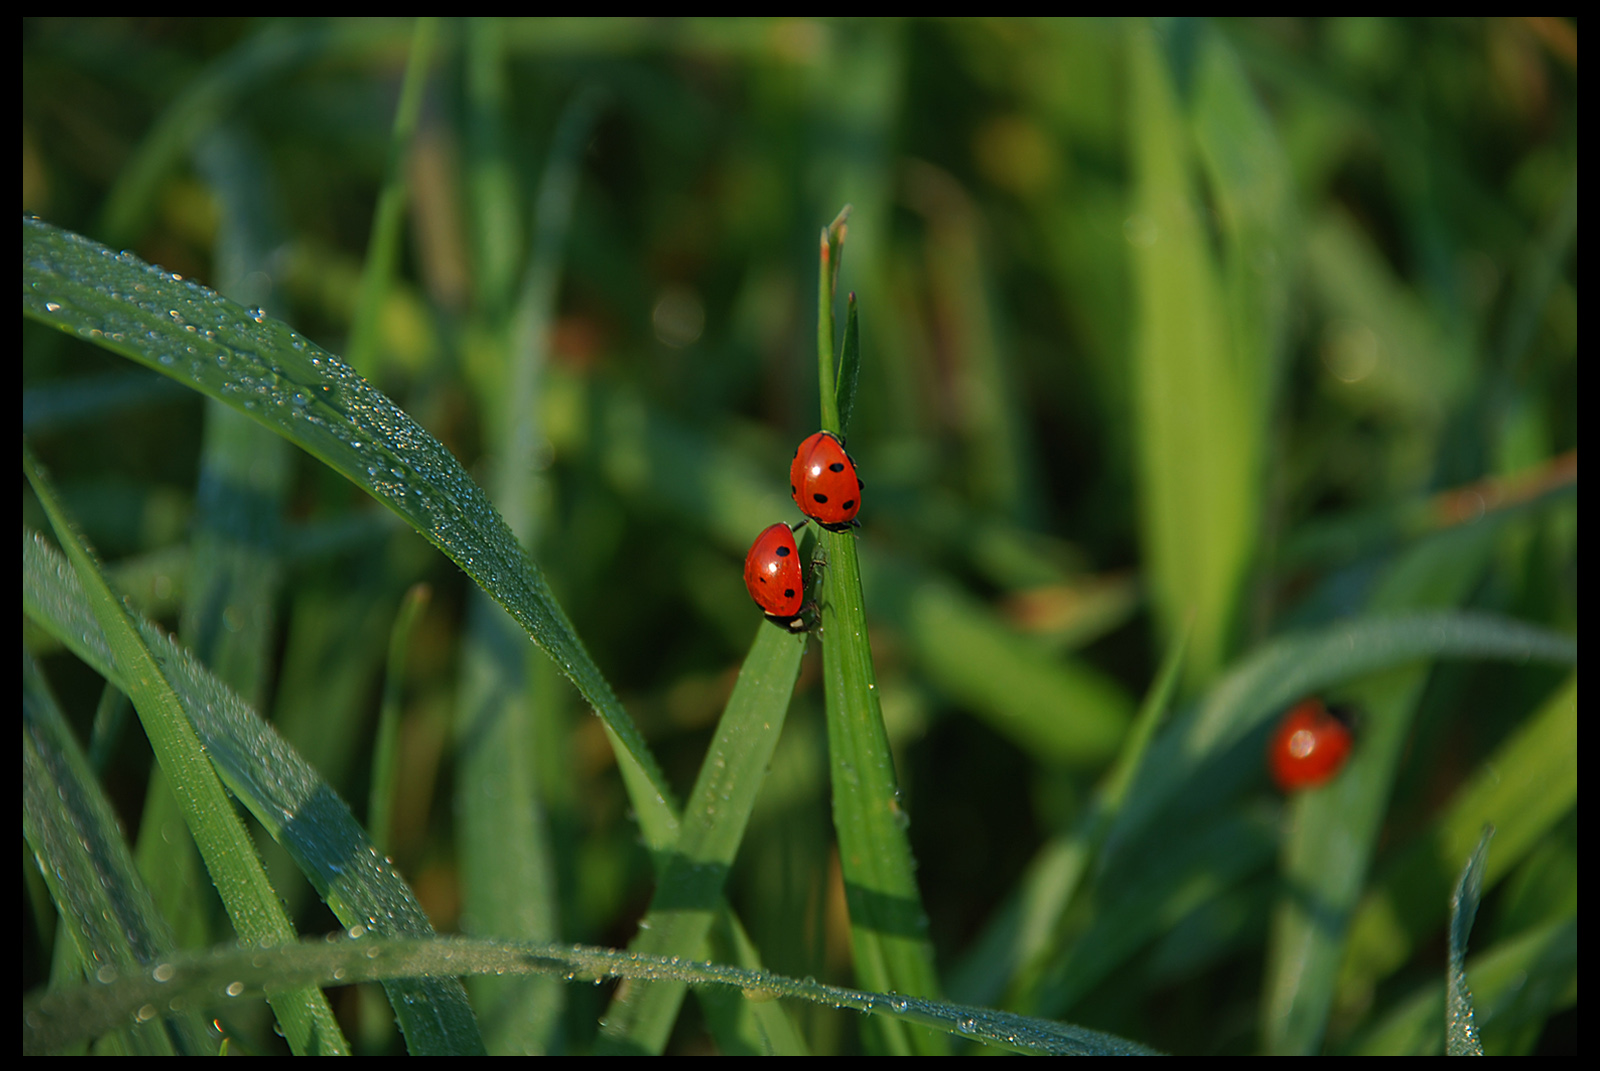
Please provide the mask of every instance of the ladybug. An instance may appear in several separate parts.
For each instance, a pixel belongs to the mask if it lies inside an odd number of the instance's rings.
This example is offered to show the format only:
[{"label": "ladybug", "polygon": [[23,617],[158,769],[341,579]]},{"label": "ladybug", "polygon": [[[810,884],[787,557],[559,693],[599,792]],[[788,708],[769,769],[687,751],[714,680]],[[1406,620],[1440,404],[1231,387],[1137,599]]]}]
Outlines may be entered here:
[{"label": "ladybug", "polygon": [[831,432],[819,431],[803,441],[798,448],[791,463],[790,475],[792,496],[800,511],[830,531],[843,532],[853,525],[860,506],[860,492],[864,486],[856,474],[853,461],[847,454],[840,439]]},{"label": "ladybug", "polygon": [[780,522],[767,527],[756,538],[747,554],[744,569],[744,579],[751,597],[771,621],[793,632],[807,631],[801,617],[806,607],[804,582],[800,556],[793,532],[789,525]]},{"label": "ladybug", "polygon": [[1274,779],[1284,792],[1293,792],[1317,787],[1332,779],[1344,765],[1352,749],[1353,737],[1349,716],[1342,709],[1329,710],[1319,698],[1307,698],[1289,710],[1274,733],[1268,748],[1269,765]]}]

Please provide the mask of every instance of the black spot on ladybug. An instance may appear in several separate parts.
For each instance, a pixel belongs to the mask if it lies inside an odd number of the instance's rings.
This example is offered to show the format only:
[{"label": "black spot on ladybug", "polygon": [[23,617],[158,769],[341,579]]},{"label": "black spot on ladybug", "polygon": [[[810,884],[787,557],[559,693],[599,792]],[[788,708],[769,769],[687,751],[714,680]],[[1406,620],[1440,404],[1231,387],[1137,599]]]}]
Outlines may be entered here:
[{"label": "black spot on ladybug", "polygon": [[856,503],[855,500],[848,500],[842,504],[842,508],[847,511],[855,507]]},{"label": "black spot on ladybug", "polygon": [[775,553],[776,553],[778,557],[787,557],[791,553],[788,547],[778,547]]},{"label": "black spot on ladybug", "polygon": [[819,504],[826,504],[829,500],[825,494],[819,493],[813,493],[813,500]]},{"label": "black spot on ladybug", "polygon": [[844,467],[843,463],[835,462],[828,466],[829,470],[836,473],[844,471]]}]

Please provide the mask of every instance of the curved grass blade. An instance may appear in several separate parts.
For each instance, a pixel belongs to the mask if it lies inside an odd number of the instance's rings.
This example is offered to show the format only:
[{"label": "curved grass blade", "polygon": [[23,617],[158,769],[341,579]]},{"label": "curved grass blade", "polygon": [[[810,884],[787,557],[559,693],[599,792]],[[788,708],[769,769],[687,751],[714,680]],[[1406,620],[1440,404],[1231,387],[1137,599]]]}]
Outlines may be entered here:
[{"label": "curved grass blade", "polygon": [[[108,802],[30,654],[23,650],[23,750],[24,834],[76,951],[78,967],[74,981],[105,963],[119,969],[148,968],[178,951],[169,926],[154,905]],[[129,1053],[211,1055],[221,1039],[207,1036],[205,1025],[192,1011],[128,1026],[126,1049]]]},{"label": "curved grass blade", "polygon": [[387,506],[453,560],[496,600],[555,662],[607,724],[647,842],[658,851],[676,839],[677,816],[667,784],[642,737],[581,642],[538,569],[499,514],[454,457],[408,415],[338,359],[259,311],[250,312],[205,288],[36,219],[23,219],[24,314],[135,360],[229,404],[310,452]]},{"label": "curved grass blade", "polygon": [[478,939],[434,938],[306,942],[262,951],[217,950],[172,961],[159,984],[146,972],[124,977],[110,971],[105,982],[29,997],[24,1004],[24,1052],[50,1051],[105,1031],[151,999],[169,999],[180,994],[199,1004],[215,1004],[231,981],[251,989],[295,983],[347,984],[399,977],[450,974],[550,974],[572,980],[671,978],[692,986],[716,986],[736,990],[747,1000],[797,999],[837,1008],[853,1008],[873,1017],[911,1023],[1008,1050],[1049,1055],[1156,1055],[1153,1050],[1119,1037],[1058,1022],[948,1002],[861,991],[725,965],[643,956],[632,952],[579,945],[530,945]]},{"label": "curved grass blade", "polygon": [[[667,958],[699,958],[722,903],[722,891],[783,728],[807,638],[761,623],[684,811],[680,836],[661,873],[649,911],[629,947],[631,952]],[[686,989],[685,983],[673,980],[632,982],[619,989],[603,1019],[603,1051],[659,1054],[664,1050]]]},{"label": "curved grass blade", "polygon": [[[240,939],[261,946],[293,942],[297,937],[247,833],[207,757],[204,744],[185,715],[170,666],[162,663],[135,628],[127,610],[107,585],[91,551],[61,507],[51,484],[24,444],[23,465],[26,477],[49,516],[83,586],[89,610],[103,632],[109,654],[120,669],[118,684],[133,701],[152,748],[183,809],[184,818]],[[348,1047],[324,995],[316,989],[300,987],[268,998],[292,1050],[297,1053],[348,1053]]]},{"label": "curved grass blade", "polygon": [[[382,935],[429,936],[433,928],[408,887],[388,862],[377,854],[342,800],[276,732],[149,621],[137,617],[134,622],[142,641],[168,673],[183,712],[230,791],[291,854],[343,925]],[[129,691],[124,675],[82,591],[77,573],[39,535],[23,530],[24,612],[110,681]],[[398,980],[386,987],[412,1053],[454,1053],[483,1051],[477,1025],[461,985],[452,978]]]}]

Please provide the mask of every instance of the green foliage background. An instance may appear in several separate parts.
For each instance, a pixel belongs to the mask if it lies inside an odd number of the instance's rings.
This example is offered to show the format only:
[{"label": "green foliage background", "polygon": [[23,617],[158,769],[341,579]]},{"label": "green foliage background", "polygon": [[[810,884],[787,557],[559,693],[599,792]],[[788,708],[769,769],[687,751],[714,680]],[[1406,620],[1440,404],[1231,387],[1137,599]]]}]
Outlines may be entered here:
[{"label": "green foliage background", "polygon": [[[351,364],[453,452],[509,521],[679,796],[687,796],[760,619],[738,582],[743,551],[762,526],[796,517],[782,479],[793,445],[819,425],[813,356],[818,227],[852,203],[839,286],[860,300],[862,365],[848,442],[867,487],[858,544],[880,698],[943,990],[950,999],[1069,1021],[1175,1051],[1443,1051],[1446,901],[1485,820],[1497,825],[1468,969],[1487,1052],[1570,1046],[1576,997],[1576,682],[1551,634],[1576,635],[1576,27],[1562,20],[1167,22],[569,20],[433,23],[426,53],[410,22],[40,20],[23,23],[23,210],[259,307]],[[327,468],[222,407],[102,349],[24,321],[24,432],[119,588],[262,714],[354,809],[442,933],[521,911],[519,934],[622,947],[650,903],[655,871],[605,730],[581,700],[449,561]],[[851,983],[849,920],[832,829],[821,675],[813,644],[725,891],[766,967],[787,975]],[[127,702],[46,634],[25,638],[83,744],[156,896],[210,898],[169,921],[182,948],[233,937],[200,866],[164,853],[166,805]],[[1259,761],[1272,714],[1312,688],[1357,704],[1367,722],[1351,769],[1326,790],[1283,801]],[[469,985],[489,1047],[589,1051],[610,990],[556,982],[520,988]],[[505,747],[526,757],[525,779],[476,798],[463,711],[525,709]],[[62,980],[54,907],[29,859],[24,988]],[[849,1012],[795,1005],[789,1015],[810,1052],[894,1048]],[[282,849],[258,834],[267,872],[302,935],[340,926]],[[328,991],[356,1052],[399,1045],[377,989]],[[1167,722],[1146,747],[1134,713],[1180,641]],[[668,1051],[705,1051],[720,1013],[712,1000],[685,1003]],[[235,1045],[275,1052],[271,1022],[246,1011],[226,1024]],[[462,844],[462,809],[482,805],[508,846]],[[394,119],[408,60],[418,58],[413,131]],[[24,525],[50,526],[25,488]],[[549,870],[517,869],[533,841]]]}]

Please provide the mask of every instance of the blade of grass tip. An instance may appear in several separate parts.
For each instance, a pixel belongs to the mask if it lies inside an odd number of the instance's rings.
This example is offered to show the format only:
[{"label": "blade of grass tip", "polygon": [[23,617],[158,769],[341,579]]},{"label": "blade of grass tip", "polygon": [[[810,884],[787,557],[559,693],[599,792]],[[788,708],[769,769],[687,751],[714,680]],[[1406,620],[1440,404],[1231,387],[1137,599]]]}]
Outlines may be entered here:
[{"label": "blade of grass tip", "polygon": [[[31,655],[23,649],[23,713],[24,833],[75,953],[74,982],[107,965],[120,972],[148,969],[177,951],[172,934],[143,883],[113,811]],[[206,1024],[191,1010],[164,1018],[139,1021],[124,1030],[130,1053],[208,1055],[215,1052],[220,1037],[208,1036]]]},{"label": "blade of grass tip", "polygon": [[137,361],[223,401],[296,443],[383,503],[459,565],[482,588],[499,602],[573,683],[606,724],[645,839],[655,851],[670,845],[677,835],[677,813],[673,797],[647,745],[555,599],[536,564],[458,461],[430,434],[341,361],[267,315],[246,310],[205,288],[36,219],[23,219],[24,314]]},{"label": "blade of grass tip", "polygon": [[[821,621],[824,687],[835,826],[851,924],[853,958],[859,983],[869,989],[921,997],[937,997],[939,987],[907,829],[910,819],[902,809],[893,760],[881,714],[865,617],[863,592],[854,534],[823,531],[820,540],[826,556]],[[818,342],[823,428],[837,432],[839,426],[832,365],[831,259],[838,259],[839,245],[829,245],[832,231],[843,241],[845,212],[823,233],[823,258],[820,265]],[[873,1019],[875,1042],[891,1053],[943,1054],[948,1049],[944,1037],[889,1020]]]},{"label": "blade of grass tip", "polygon": [[858,312],[855,292],[849,292],[847,299],[847,317],[836,392],[839,418],[839,431],[842,437],[847,434],[855,404],[860,360],[860,350]]},{"label": "blade of grass tip", "polygon": [[[76,569],[95,614],[124,673],[123,683],[134,703],[153,750],[175,788],[187,822],[241,940],[264,947],[296,941],[297,936],[267,878],[250,839],[218,779],[166,673],[133,626],[121,602],[107,586],[94,557],[57,500],[52,485],[24,443],[23,466],[30,485],[50,517],[62,545]],[[348,1047],[324,995],[316,988],[296,988],[268,998],[293,1052],[348,1053]]]},{"label": "blade of grass tip", "polygon": [[[722,900],[722,892],[783,727],[807,639],[762,622],[724,711],[715,737],[684,810],[680,835],[661,872],[651,906],[629,948],[632,952],[661,957],[700,958]],[[659,1054],[665,1049],[686,988],[680,981],[631,982],[619,988],[607,1011],[597,1052]]]},{"label": "blade of grass tip", "polygon": [[398,763],[399,731],[402,692],[410,640],[417,622],[431,599],[431,586],[420,582],[410,588],[403,599],[391,630],[383,684],[378,726],[373,747],[367,823],[374,847],[380,854],[389,855]]},{"label": "blade of grass tip", "polygon": [[[377,854],[337,793],[274,730],[183,651],[164,632],[141,617],[133,622],[144,642],[172,675],[185,714],[230,791],[292,855],[318,892],[349,932],[383,936],[432,936],[432,927],[413,894],[388,862]],[[23,527],[24,611],[97,672],[129,692],[124,672],[81,589],[78,574],[41,536]],[[455,976],[389,981],[384,985],[410,1052],[417,1054],[482,1053],[483,1045],[465,991]]]},{"label": "blade of grass tip", "polygon": [[1472,996],[1466,980],[1465,961],[1467,943],[1480,901],[1489,843],[1494,834],[1494,826],[1488,825],[1484,829],[1479,843],[1463,870],[1451,901],[1451,919],[1449,939],[1446,1026],[1447,1056],[1484,1055],[1475,1024]]},{"label": "blade of grass tip", "polygon": [[438,27],[437,17],[419,17],[415,22],[399,100],[393,122],[384,175],[373,214],[370,237],[346,348],[346,358],[351,367],[369,378],[374,376],[380,314],[392,284],[399,259],[400,239],[407,193],[407,160],[417,128]]}]

